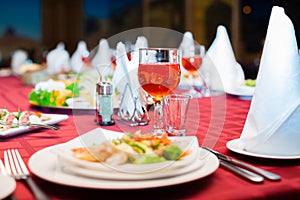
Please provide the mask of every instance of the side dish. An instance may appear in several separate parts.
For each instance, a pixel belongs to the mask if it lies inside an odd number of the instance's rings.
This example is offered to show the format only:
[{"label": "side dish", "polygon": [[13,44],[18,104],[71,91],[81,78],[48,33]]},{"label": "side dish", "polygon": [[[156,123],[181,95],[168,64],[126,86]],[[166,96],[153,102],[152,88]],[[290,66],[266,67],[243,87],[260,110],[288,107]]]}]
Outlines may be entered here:
[{"label": "side dish", "polygon": [[174,161],[182,159],[186,155],[190,154],[190,150],[186,151],[182,149],[177,141],[169,139],[166,133],[161,136],[147,135],[137,132],[135,133],[125,134],[123,137],[109,141],[108,141],[88,147],[73,148],[72,151],[75,158],[92,162],[104,162],[108,164],[115,165],[121,165],[126,163],[137,164],[146,164],[162,162],[169,160],[173,160]]}]

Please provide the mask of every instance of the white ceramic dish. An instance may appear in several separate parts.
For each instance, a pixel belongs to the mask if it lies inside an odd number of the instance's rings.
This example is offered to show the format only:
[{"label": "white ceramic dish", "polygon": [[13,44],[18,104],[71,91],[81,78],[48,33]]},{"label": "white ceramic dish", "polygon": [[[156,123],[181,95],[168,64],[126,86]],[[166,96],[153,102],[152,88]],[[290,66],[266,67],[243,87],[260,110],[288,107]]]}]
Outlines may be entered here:
[{"label": "white ceramic dish", "polygon": [[16,182],[12,177],[8,176],[0,175],[0,199],[3,199],[7,197],[11,194],[12,194],[16,187]]},{"label": "white ceramic dish", "polygon": [[[4,138],[9,137],[20,134],[26,132],[28,132],[34,129],[36,129],[36,127],[22,126],[21,127],[13,128],[11,128],[5,131],[0,131],[0,138]],[[68,115],[58,114],[42,114],[42,116],[48,117],[51,119],[43,122],[43,123],[48,124],[55,124],[65,120],[68,119]]]},{"label": "white ceramic dish", "polygon": [[178,161],[168,161],[156,163],[140,165],[134,164],[127,164],[112,166],[107,165],[96,162],[91,162],[83,160],[78,159],[73,156],[71,149],[75,148],[84,147],[89,147],[95,144],[100,144],[106,141],[122,137],[124,134],[120,132],[117,132],[99,128],[97,128],[80,136],[70,141],[60,145],[52,150],[55,154],[56,153],[61,160],[69,163],[69,165],[74,165],[89,169],[105,171],[112,172],[124,172],[137,174],[140,173],[149,173],[153,172],[167,168],[170,169],[182,167],[190,164],[197,158],[198,154],[198,142],[197,138],[193,136],[185,137],[169,137],[173,140],[178,144],[183,151],[190,151],[190,154],[189,154]]},{"label": "white ceramic dish", "polygon": [[50,182],[63,185],[83,188],[98,189],[137,189],[154,188],[175,185],[184,183],[203,178],[213,173],[217,169],[219,165],[219,161],[216,156],[209,152],[203,149],[198,151],[198,159],[200,159],[203,164],[200,168],[181,175],[168,177],[164,178],[143,180],[122,180],[124,181],[108,179],[90,178],[83,176],[74,175],[69,173],[65,173],[60,169],[57,157],[53,152],[52,149],[58,146],[52,146],[41,150],[35,153],[30,157],[28,165],[32,173],[41,178]]},{"label": "white ceramic dish", "polygon": [[255,87],[252,87],[244,85],[240,85],[240,86],[225,91],[226,93],[231,95],[236,96],[241,99],[246,100],[251,100],[254,93]]},{"label": "white ceramic dish", "polygon": [[242,154],[244,155],[256,157],[260,158],[277,159],[287,160],[292,159],[300,159],[300,155],[293,156],[277,155],[272,155],[260,154],[247,151],[241,148],[240,141],[240,139],[233,139],[235,140],[228,141],[226,145],[227,148],[232,151],[236,153]]}]

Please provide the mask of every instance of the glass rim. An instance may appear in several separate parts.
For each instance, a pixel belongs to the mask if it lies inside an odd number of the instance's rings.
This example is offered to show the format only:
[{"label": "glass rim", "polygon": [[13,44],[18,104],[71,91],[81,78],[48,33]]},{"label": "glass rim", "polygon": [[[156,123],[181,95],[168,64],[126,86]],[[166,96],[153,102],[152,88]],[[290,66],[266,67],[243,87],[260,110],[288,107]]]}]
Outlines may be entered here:
[{"label": "glass rim", "polygon": [[171,50],[176,51],[180,51],[180,49],[179,48],[175,48],[161,47],[142,47],[144,48],[139,48],[139,52],[141,50],[159,50],[170,51]]}]

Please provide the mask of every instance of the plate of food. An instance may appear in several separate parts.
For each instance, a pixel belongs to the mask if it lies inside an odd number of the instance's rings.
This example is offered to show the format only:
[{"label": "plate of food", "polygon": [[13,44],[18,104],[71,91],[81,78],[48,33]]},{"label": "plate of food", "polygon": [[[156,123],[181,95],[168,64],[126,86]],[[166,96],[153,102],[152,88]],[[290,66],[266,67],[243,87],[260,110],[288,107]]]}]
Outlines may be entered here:
[{"label": "plate of food", "polygon": [[47,79],[49,80],[39,82],[35,85],[34,89],[30,92],[29,97],[29,103],[34,106],[45,108],[72,109],[88,109],[92,110],[95,109],[95,98],[96,84],[99,78],[99,76],[96,71],[90,69],[78,74],[70,76],[57,76],[57,78]]},{"label": "plate of food", "polygon": [[[219,162],[216,156],[202,148],[198,147],[194,149],[197,143],[194,137],[167,137],[168,140],[175,140],[184,141],[188,141],[189,145],[183,145],[184,152],[192,150],[187,156],[187,160],[182,162],[186,164],[180,164],[176,168],[174,162],[180,162],[183,160],[178,160],[172,161],[174,166],[168,165],[162,169],[156,170],[152,170],[155,168],[150,167],[151,171],[144,171],[146,165],[161,164],[160,169],[166,161],[154,163],[142,164],[125,163],[128,165],[136,165],[129,168],[131,170],[137,170],[136,172],[130,171],[120,171],[120,169],[104,166],[103,163],[96,162],[96,166],[83,164],[77,161],[91,162],[74,157],[71,150],[80,146],[84,146],[88,148],[92,145],[97,145],[102,142],[108,141],[113,142],[115,139],[120,140],[126,133],[123,133],[97,128],[78,137],[68,142],[48,147],[41,150],[33,154],[30,158],[28,164],[30,171],[38,177],[53,183],[81,188],[98,189],[118,189],[122,190],[133,189],[141,189],[162,187],[181,184],[206,177],[216,171],[219,165]],[[65,164],[64,161],[70,161],[71,163]],[[194,151],[195,156],[191,154]]]},{"label": "plate of food", "polygon": [[245,82],[245,84],[241,85],[236,86],[238,87],[233,87],[229,89],[225,89],[227,90],[225,92],[230,95],[236,96],[241,99],[247,100],[251,100],[254,93],[256,82],[256,80],[252,79],[246,79]]},{"label": "plate of food", "polygon": [[194,161],[198,154],[198,143],[197,138],[193,136],[185,137],[169,137],[165,134],[159,137],[149,134],[143,134],[139,132],[131,133],[123,133],[97,128],[75,139],[68,142],[53,150],[53,152],[57,154],[60,161],[69,163],[71,165],[89,169],[110,172],[141,173],[151,173],[155,171],[167,168],[177,168],[188,165]]},{"label": "plate of food", "polygon": [[58,123],[64,120],[68,119],[68,115],[58,114],[46,114],[38,112],[28,111],[27,110],[23,111],[12,112],[2,108],[1,110],[0,108],[0,138],[4,138],[30,131],[39,127],[41,127],[45,125],[50,125]]}]

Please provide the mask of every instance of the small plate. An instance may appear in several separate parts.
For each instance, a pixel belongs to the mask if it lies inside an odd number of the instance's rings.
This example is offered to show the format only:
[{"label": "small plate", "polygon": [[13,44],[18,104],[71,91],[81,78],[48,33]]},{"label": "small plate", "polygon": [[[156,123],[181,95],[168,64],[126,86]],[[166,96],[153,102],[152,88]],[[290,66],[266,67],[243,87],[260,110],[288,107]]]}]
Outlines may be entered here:
[{"label": "small plate", "polygon": [[300,155],[293,156],[277,155],[271,155],[255,153],[247,151],[241,148],[240,141],[240,139],[233,139],[235,140],[228,141],[226,145],[227,148],[232,151],[237,153],[249,156],[261,158],[276,159],[288,160],[291,159],[300,159]]},{"label": "small plate", "polygon": [[176,161],[166,161],[157,163],[145,164],[141,165],[133,164],[126,164],[115,166],[111,166],[103,164],[96,162],[91,162],[83,160],[78,159],[73,156],[71,149],[75,148],[86,147],[91,146],[95,144],[100,144],[108,140],[116,139],[122,137],[124,133],[107,130],[105,129],[97,128],[84,134],[66,143],[62,144],[53,150],[54,154],[55,152],[61,160],[69,163],[69,165],[73,165],[80,166],[85,168],[90,169],[107,172],[124,172],[137,174],[140,173],[152,173],[162,169],[170,169],[182,167],[191,164],[197,158],[198,154],[198,142],[197,138],[193,136],[179,137],[170,137],[170,139],[175,141],[180,147],[183,151],[189,150],[191,153],[180,160]]},{"label": "small plate", "polygon": [[[22,127],[12,128],[11,128],[5,131],[0,131],[0,138],[4,138],[9,137],[20,134],[26,132],[28,132],[34,129],[38,129],[36,127],[20,126]],[[43,121],[43,123],[48,124],[55,124],[57,123],[65,120],[68,119],[68,115],[58,114],[42,114],[42,117],[48,117],[51,119],[49,120]]]},{"label": "small plate", "polygon": [[254,93],[255,87],[248,86],[244,85],[240,85],[240,86],[233,88],[229,90],[227,89],[225,92],[230,95],[236,96],[241,99],[246,100],[251,100]]},{"label": "small plate", "polygon": [[16,187],[16,182],[12,177],[8,176],[0,175],[0,199],[3,199],[7,197],[11,194],[12,194]]}]

